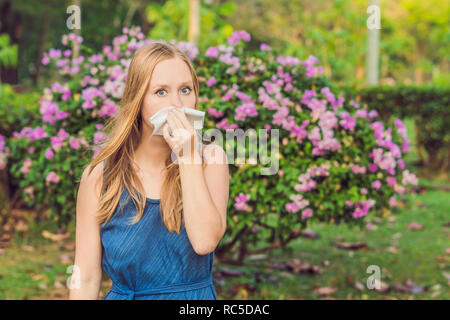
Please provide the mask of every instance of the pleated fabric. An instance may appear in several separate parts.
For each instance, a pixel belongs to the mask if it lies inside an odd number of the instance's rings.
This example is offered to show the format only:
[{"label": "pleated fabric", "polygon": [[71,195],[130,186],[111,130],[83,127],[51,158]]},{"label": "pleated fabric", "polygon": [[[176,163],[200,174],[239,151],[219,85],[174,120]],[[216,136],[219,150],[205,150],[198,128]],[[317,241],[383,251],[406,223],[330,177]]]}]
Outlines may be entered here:
[{"label": "pleated fabric", "polygon": [[213,283],[213,271],[214,251],[206,255],[198,255],[194,250],[189,240],[184,226],[182,225],[179,236],[176,232],[169,232],[163,222],[160,207],[160,200],[147,198],[144,213],[139,222],[133,225],[129,225],[136,212],[136,208],[126,188],[124,188],[118,205],[110,221],[105,225],[101,224],[100,229],[102,248],[102,268],[111,278],[113,285],[103,300],[218,300]]}]

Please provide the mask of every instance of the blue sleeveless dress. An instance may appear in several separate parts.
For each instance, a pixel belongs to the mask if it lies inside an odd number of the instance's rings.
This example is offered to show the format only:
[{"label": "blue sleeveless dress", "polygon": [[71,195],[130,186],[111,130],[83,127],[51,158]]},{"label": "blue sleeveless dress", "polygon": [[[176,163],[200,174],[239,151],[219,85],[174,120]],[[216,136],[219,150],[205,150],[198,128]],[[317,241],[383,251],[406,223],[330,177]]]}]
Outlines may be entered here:
[{"label": "blue sleeveless dress", "polygon": [[114,284],[103,300],[218,300],[213,283],[212,273],[213,269],[214,251],[206,255],[198,255],[194,250],[188,238],[185,228],[182,223],[179,236],[176,232],[169,232],[163,222],[160,209],[160,200],[147,198],[143,216],[140,221],[133,225],[128,225],[136,213],[136,209],[127,189],[123,188],[119,204],[109,222],[105,225],[101,224],[100,229],[102,248],[102,268],[109,276]]}]

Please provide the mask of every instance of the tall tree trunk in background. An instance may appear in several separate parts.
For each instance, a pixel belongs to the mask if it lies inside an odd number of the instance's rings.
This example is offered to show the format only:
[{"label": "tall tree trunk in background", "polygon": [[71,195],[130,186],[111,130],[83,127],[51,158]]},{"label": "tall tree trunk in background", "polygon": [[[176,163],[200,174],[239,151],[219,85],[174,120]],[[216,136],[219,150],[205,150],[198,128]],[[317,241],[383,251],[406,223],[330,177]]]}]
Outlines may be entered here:
[{"label": "tall tree trunk in background", "polygon": [[200,21],[200,0],[189,0],[189,30],[188,41],[193,43],[198,46],[199,37]]},{"label": "tall tree trunk in background", "polygon": [[[367,72],[366,77],[366,81],[367,85],[374,85],[378,84],[378,71],[379,49],[379,28],[373,28],[371,29],[367,28],[367,37],[366,60],[366,70]],[[370,5],[374,5],[379,7],[379,0],[369,0],[368,3]],[[369,15],[368,19],[371,19]]]},{"label": "tall tree trunk in background", "polygon": [[45,48],[45,44],[48,32],[49,21],[50,17],[49,15],[49,11],[46,11],[43,17],[42,22],[42,28],[41,32],[39,36],[39,42],[37,55],[35,63],[35,74],[33,75],[33,79],[35,86],[38,82],[40,77],[40,73],[42,64],[42,60],[43,52]]}]

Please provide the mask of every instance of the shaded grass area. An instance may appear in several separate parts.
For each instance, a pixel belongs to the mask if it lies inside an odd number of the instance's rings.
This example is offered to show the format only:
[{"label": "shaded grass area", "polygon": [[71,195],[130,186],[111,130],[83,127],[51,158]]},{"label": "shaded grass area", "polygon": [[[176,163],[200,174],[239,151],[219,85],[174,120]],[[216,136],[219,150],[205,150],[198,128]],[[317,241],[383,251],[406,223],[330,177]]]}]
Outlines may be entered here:
[{"label": "shaded grass area", "polygon": [[[403,207],[390,214],[386,220],[374,222],[376,230],[361,230],[343,225],[328,225],[320,223],[312,223],[309,228],[320,235],[319,239],[310,239],[300,238],[291,243],[290,249],[273,251],[266,257],[260,260],[247,260],[248,265],[243,267],[223,266],[215,259],[215,287],[220,299],[317,299],[321,298],[352,299],[446,299],[450,298],[449,288],[445,273],[450,273],[450,258],[447,250],[450,234],[450,227],[443,225],[449,221],[450,204],[448,192],[434,190],[419,194],[411,194],[404,196],[407,200]],[[56,242],[42,237],[42,230],[51,230],[54,226],[42,223],[32,225],[26,233],[16,233],[11,243],[0,255],[0,299],[66,299],[69,292],[65,284],[70,274],[67,268],[73,263],[74,253],[74,226],[70,225],[68,230],[72,237]],[[268,262],[280,264],[293,259],[298,259],[311,265],[320,267],[322,271],[313,275],[265,268]],[[392,287],[389,291],[382,293],[367,289],[366,282],[371,273],[366,273],[369,265],[379,265],[381,280]],[[404,293],[393,290],[393,283],[404,283],[409,277],[415,284],[426,287],[422,293]],[[367,250],[348,250],[336,248],[332,245],[338,240],[348,242],[363,242],[367,244]],[[221,269],[224,268],[246,272],[241,277],[220,277]],[[100,299],[108,292],[111,283],[105,273]],[[336,291],[323,295],[319,294],[314,290],[324,287],[334,287]],[[423,230],[407,230],[409,222],[423,223]],[[363,286],[362,291],[356,287],[355,280]]]},{"label": "shaded grass area", "polygon": [[[245,298],[254,299],[312,299],[325,298],[350,299],[450,299],[449,283],[450,279],[446,278],[450,273],[450,254],[449,249],[450,226],[444,224],[450,221],[450,208],[449,193],[442,191],[428,191],[422,194],[406,194],[406,203],[388,216],[384,221],[377,221],[376,230],[361,230],[357,227],[351,228],[346,225],[333,226],[320,223],[312,223],[308,228],[321,236],[317,239],[298,238],[291,243],[291,253],[277,250],[268,255],[268,259],[273,262],[283,262],[294,259],[320,267],[321,271],[314,275],[267,269],[265,261],[254,267],[227,268],[247,272],[248,277],[236,277],[225,283],[222,289],[222,298],[227,299]],[[368,273],[367,268],[372,265],[378,266],[380,270],[380,280],[389,285],[390,290],[382,293],[366,288],[367,279],[373,272]],[[394,284],[405,284],[408,279],[425,290],[420,293],[407,293],[394,290]],[[367,244],[367,250],[347,250],[334,247],[335,242],[354,242]],[[318,294],[315,289],[324,287],[335,287],[336,291],[328,295]],[[423,230],[408,230],[408,226],[412,221],[423,225]],[[266,279],[255,285],[254,273],[263,272],[259,278]],[[361,286],[356,286],[356,280]]]}]

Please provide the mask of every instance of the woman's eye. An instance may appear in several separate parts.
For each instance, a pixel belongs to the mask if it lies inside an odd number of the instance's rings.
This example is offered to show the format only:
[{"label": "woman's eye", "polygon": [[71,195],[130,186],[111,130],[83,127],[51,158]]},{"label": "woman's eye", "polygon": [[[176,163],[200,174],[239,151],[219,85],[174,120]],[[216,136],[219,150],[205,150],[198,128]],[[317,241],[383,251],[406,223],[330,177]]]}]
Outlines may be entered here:
[{"label": "woman's eye", "polygon": [[[162,89],[159,90],[155,93],[158,95],[159,95],[158,93],[162,91],[166,91]],[[160,95],[160,96],[161,96],[162,95]]]},{"label": "woman's eye", "polygon": [[192,89],[190,87],[186,87],[183,89],[188,89],[189,91],[188,90],[187,94],[191,92]]},{"label": "woman's eye", "polygon": [[[188,94],[193,90],[189,87],[185,87],[182,89],[187,89],[190,91],[184,91],[185,94]],[[167,91],[163,89],[159,89],[161,90],[156,91],[156,95],[160,96],[164,96],[159,94],[158,93],[162,91]]]}]

